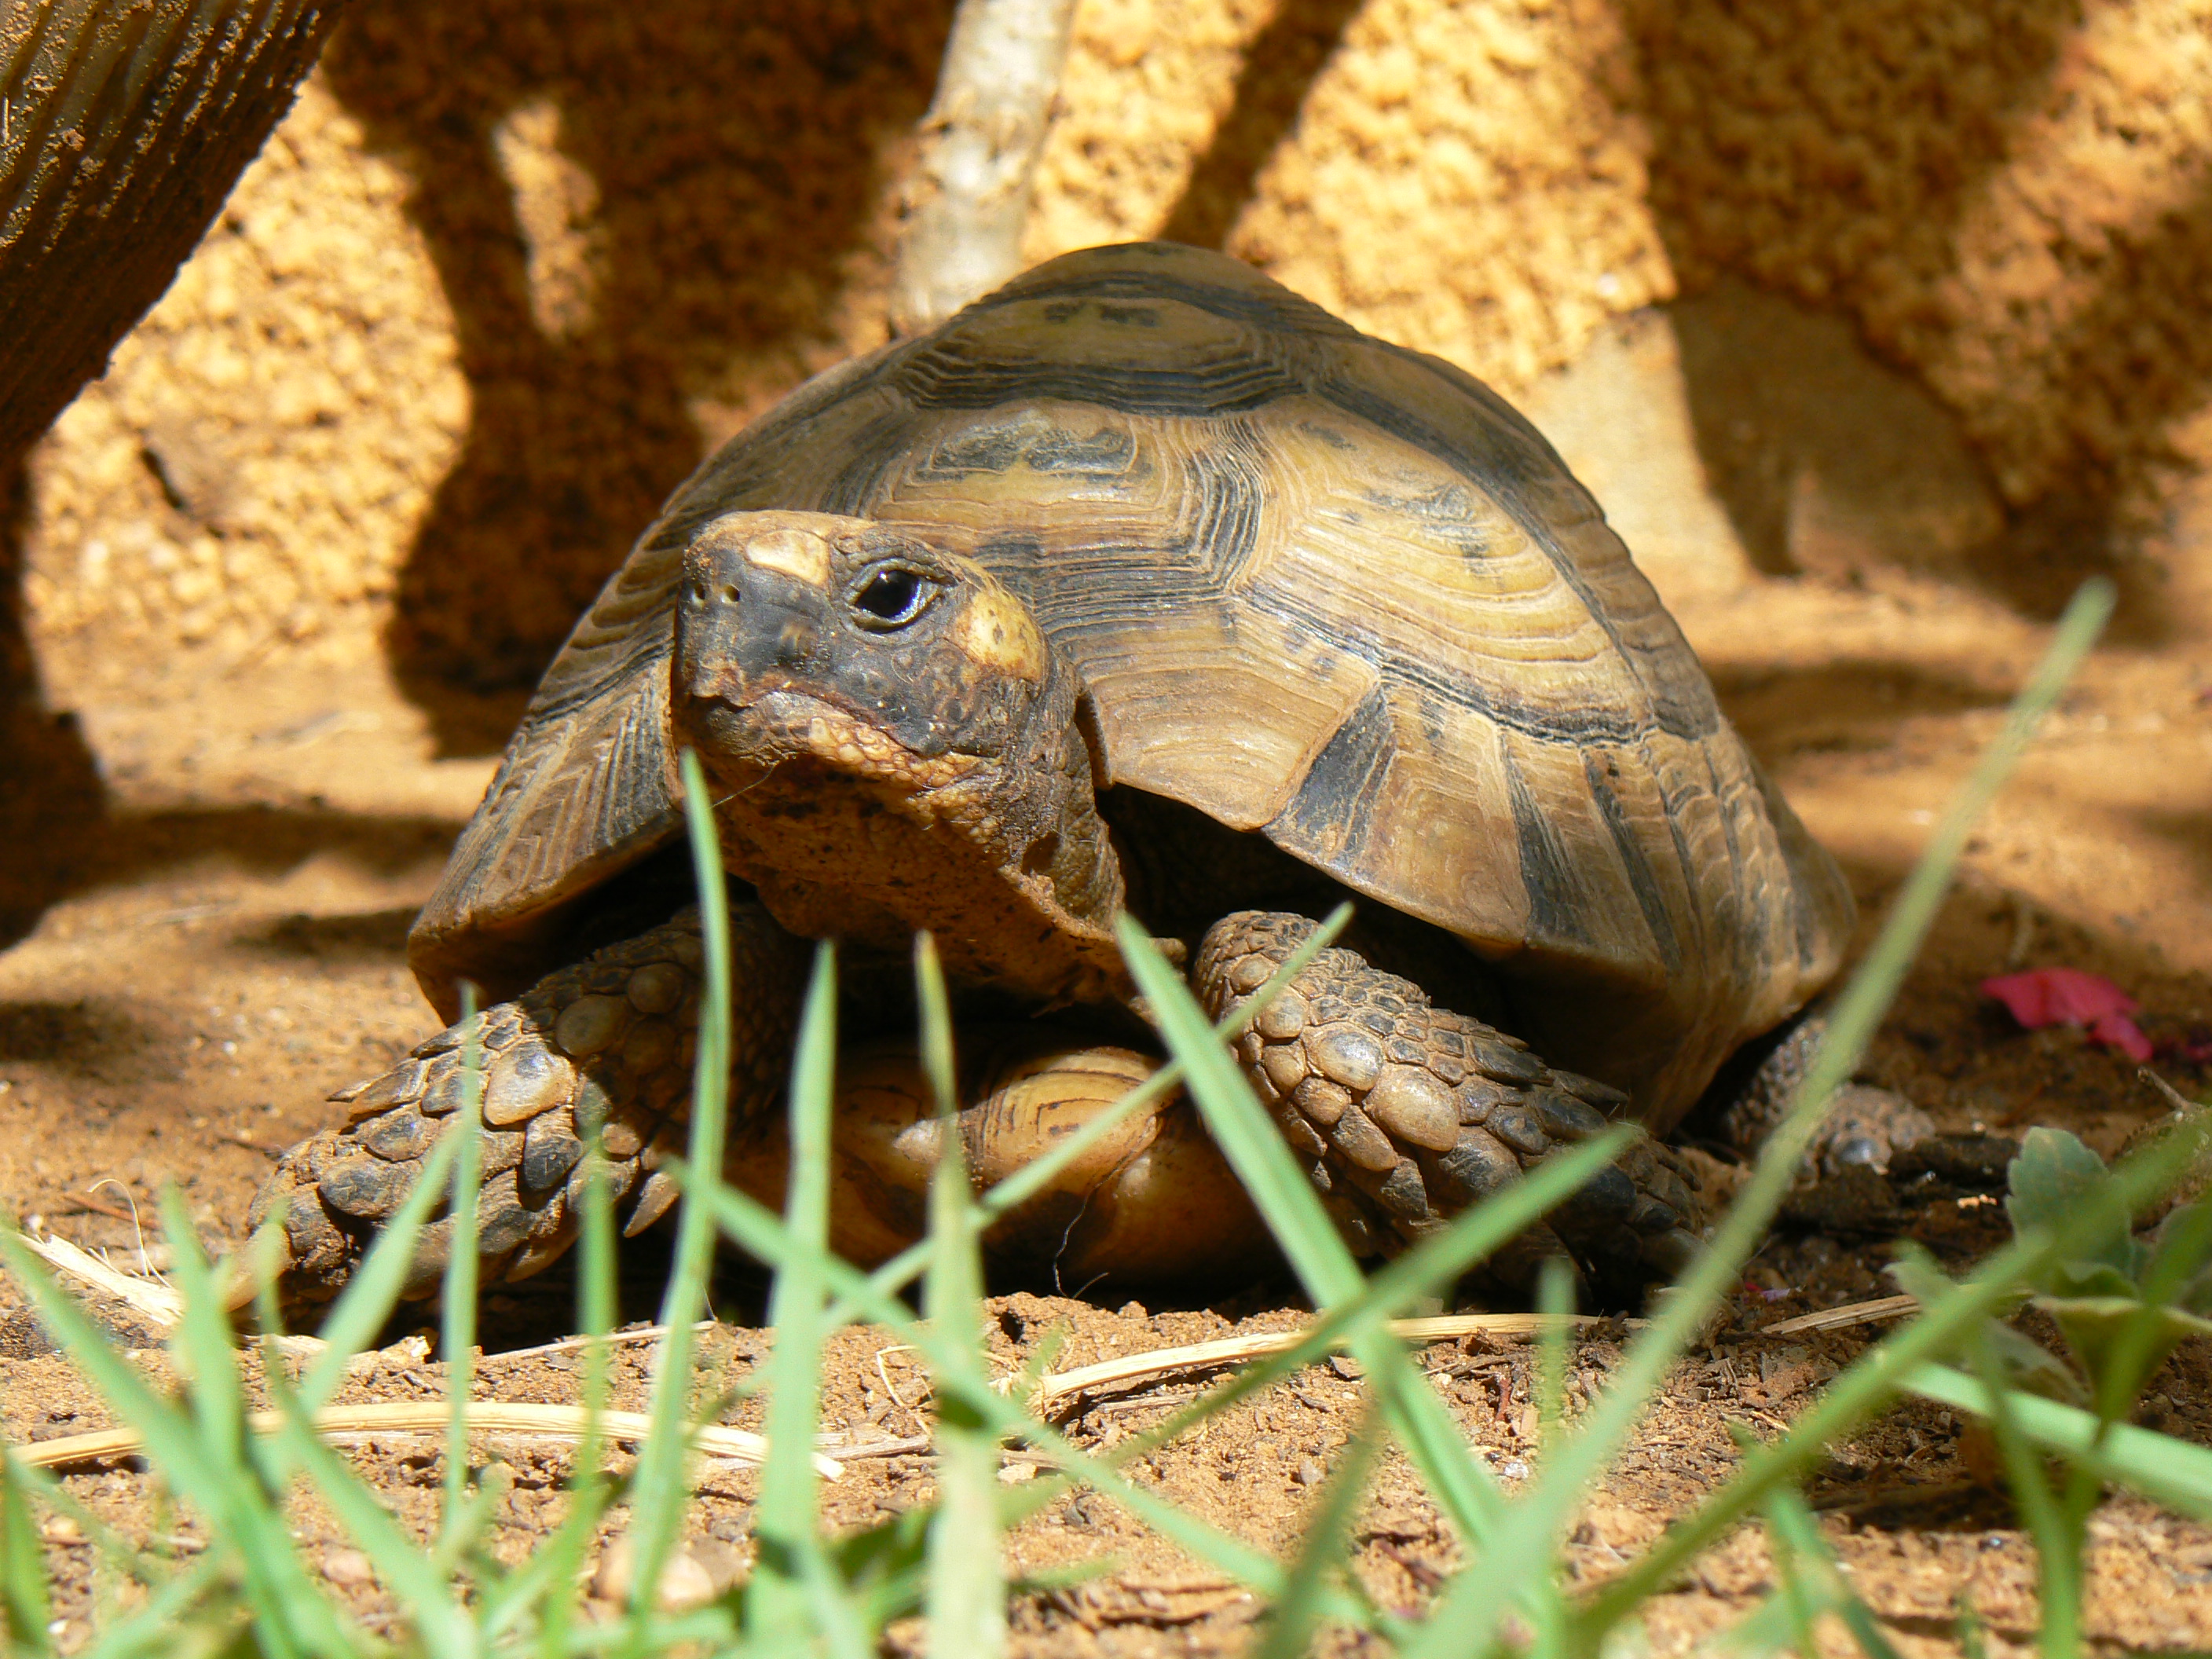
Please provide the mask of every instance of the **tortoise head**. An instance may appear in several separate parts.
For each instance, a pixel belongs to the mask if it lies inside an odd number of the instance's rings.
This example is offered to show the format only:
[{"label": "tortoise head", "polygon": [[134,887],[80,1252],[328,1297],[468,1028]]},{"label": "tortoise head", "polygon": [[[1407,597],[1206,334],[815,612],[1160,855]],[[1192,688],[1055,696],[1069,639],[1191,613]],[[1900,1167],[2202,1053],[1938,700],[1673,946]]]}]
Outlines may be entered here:
[{"label": "tortoise head", "polygon": [[1051,997],[1111,995],[1120,971],[1107,926],[1123,893],[1118,865],[1093,799],[1091,753],[1076,715],[1079,683],[1018,596],[979,564],[909,529],[817,513],[733,512],[704,525],[686,549],[676,612],[671,708],[676,744],[696,748],[715,786],[725,852],[782,923],[796,931],[903,952],[915,929],[935,930],[950,970]]}]

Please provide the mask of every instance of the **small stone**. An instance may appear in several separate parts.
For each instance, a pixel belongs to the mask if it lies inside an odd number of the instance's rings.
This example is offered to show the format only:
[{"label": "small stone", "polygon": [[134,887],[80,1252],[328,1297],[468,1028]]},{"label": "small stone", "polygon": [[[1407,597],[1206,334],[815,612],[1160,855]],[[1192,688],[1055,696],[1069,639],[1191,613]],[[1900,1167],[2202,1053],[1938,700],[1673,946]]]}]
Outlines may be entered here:
[{"label": "small stone", "polygon": [[1334,1025],[1308,1034],[1304,1043],[1315,1066],[1329,1079],[1357,1092],[1370,1087],[1380,1074],[1385,1059],[1379,1042],[1351,1025]]},{"label": "small stone", "polygon": [[1387,1136],[1356,1107],[1348,1108],[1330,1131],[1331,1139],[1348,1159],[1358,1167],[1377,1174],[1393,1168],[1401,1157]]},{"label": "small stone", "polygon": [[1317,1486],[1325,1480],[1326,1472],[1321,1463],[1313,1458],[1303,1459],[1292,1477],[1297,1485],[1307,1487]]},{"label": "small stone", "polygon": [[321,1571],[326,1581],[336,1585],[349,1587],[371,1583],[374,1577],[373,1565],[366,1554],[357,1549],[340,1548],[329,1552],[321,1561]]},{"label": "small stone", "polygon": [[1039,1472],[1039,1465],[1027,1462],[1013,1462],[1004,1465],[998,1470],[997,1478],[1000,1484],[1011,1486],[1025,1484],[1036,1479]]},{"label": "small stone", "polygon": [[637,1012],[645,1015],[661,1015],[673,1012],[681,1004],[690,984],[690,976],[674,963],[655,963],[641,967],[631,975],[625,988],[627,999]]},{"label": "small stone", "polygon": [[630,1015],[627,1002],[611,996],[589,995],[579,998],[562,1012],[554,1027],[554,1037],[562,1050],[573,1058],[586,1058],[601,1052],[617,1039]]},{"label": "small stone", "polygon": [[1400,1139],[1437,1152],[1448,1149],[1456,1142],[1460,1127],[1458,1107],[1451,1093],[1425,1070],[1411,1066],[1394,1065],[1385,1067],[1361,1103],[1363,1110],[1384,1130]]},{"label": "small stone", "polygon": [[1323,1127],[1332,1127],[1352,1102],[1352,1094],[1340,1085],[1319,1077],[1308,1077],[1291,1091],[1291,1101],[1307,1118]]},{"label": "small stone", "polygon": [[[716,1592],[709,1571],[683,1548],[672,1551],[665,1559],[654,1597],[662,1610],[672,1611],[701,1605],[713,1599]],[[635,1546],[627,1534],[611,1543],[594,1570],[591,1583],[592,1594],[598,1599],[619,1605],[629,1603],[635,1581]]]},{"label": "small stone", "polygon": [[1285,1042],[1267,1047],[1261,1054],[1261,1066],[1267,1079],[1279,1092],[1286,1093],[1296,1087],[1307,1075],[1306,1054],[1302,1046],[1295,1042]]},{"label": "small stone", "polygon": [[1304,999],[1294,990],[1286,988],[1256,1017],[1252,1028],[1272,1042],[1287,1042],[1297,1037],[1309,1023],[1310,1014]]},{"label": "small stone", "polygon": [[574,1077],[574,1069],[544,1047],[533,1042],[519,1045],[495,1060],[486,1074],[483,1113],[485,1122],[502,1127],[526,1121],[567,1102]]}]

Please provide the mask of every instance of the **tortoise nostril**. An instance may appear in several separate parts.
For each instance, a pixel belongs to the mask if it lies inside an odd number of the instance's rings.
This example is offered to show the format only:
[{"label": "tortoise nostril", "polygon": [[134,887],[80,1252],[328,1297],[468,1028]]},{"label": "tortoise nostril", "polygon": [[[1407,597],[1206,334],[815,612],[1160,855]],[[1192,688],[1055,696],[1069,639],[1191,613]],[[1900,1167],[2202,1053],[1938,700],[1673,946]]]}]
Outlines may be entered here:
[{"label": "tortoise nostril", "polygon": [[739,590],[733,585],[726,583],[720,586],[718,596],[723,603],[734,605],[740,602]]}]

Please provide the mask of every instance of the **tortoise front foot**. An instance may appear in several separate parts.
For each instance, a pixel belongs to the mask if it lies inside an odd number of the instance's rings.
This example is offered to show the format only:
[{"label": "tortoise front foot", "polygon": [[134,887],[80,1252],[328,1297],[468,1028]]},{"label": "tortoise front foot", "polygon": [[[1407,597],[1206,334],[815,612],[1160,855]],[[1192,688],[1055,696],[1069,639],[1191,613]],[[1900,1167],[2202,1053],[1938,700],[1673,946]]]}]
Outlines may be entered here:
[{"label": "tortoise front foot", "polygon": [[[546,977],[519,998],[483,1011],[479,1032],[483,1095],[477,1249],[483,1285],[527,1278],[557,1260],[576,1237],[588,1137],[600,1133],[611,1193],[629,1235],[657,1220],[676,1196],[672,1182],[654,1172],[662,1157],[678,1149],[688,1116],[703,957],[697,912],[692,909]],[[386,1073],[331,1097],[347,1106],[350,1121],[293,1147],[257,1195],[248,1221],[256,1227],[282,1207],[287,1248],[277,1291],[288,1308],[312,1307],[334,1298],[415,1185],[445,1126],[457,1122],[465,1083],[464,1026],[457,1024],[431,1038]],[[786,1064],[804,968],[793,941],[755,905],[732,910],[735,977],[743,987],[731,1103],[740,1115],[774,1097]],[[420,1235],[402,1297],[418,1299],[435,1291],[453,1245],[453,1218],[442,1201]]]},{"label": "tortoise front foot", "polygon": [[[1548,1067],[1518,1040],[1474,1019],[1433,1006],[1420,988],[1343,948],[1324,951],[1239,1039],[1237,1053],[1356,1254],[1389,1255],[1517,1179],[1559,1146],[1590,1139],[1629,1106],[1626,1097],[1601,1083]],[[1646,1135],[1486,1266],[1488,1273],[1525,1290],[1543,1258],[1565,1255],[1611,1282],[1674,1274],[1695,1251],[1703,1218],[1694,1178],[1662,1144]],[[1194,989],[1217,1020],[1257,990],[1316,927],[1297,915],[1254,911],[1224,917],[1203,939],[1193,974]]]}]

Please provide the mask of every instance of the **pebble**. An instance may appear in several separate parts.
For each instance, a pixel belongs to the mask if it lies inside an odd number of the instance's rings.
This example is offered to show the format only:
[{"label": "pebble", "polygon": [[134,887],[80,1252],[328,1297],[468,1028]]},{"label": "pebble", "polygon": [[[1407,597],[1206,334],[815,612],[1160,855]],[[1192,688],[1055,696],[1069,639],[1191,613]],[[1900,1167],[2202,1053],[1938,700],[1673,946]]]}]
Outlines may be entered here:
[{"label": "pebble", "polygon": [[372,1583],[374,1577],[373,1566],[367,1554],[356,1549],[341,1548],[331,1552],[323,1558],[320,1569],[325,1579],[331,1583],[342,1586],[356,1586]]}]

